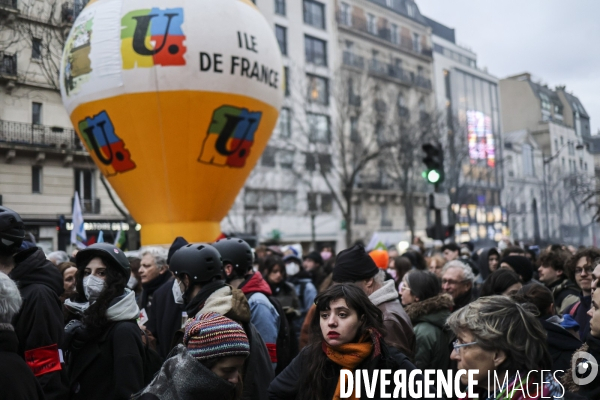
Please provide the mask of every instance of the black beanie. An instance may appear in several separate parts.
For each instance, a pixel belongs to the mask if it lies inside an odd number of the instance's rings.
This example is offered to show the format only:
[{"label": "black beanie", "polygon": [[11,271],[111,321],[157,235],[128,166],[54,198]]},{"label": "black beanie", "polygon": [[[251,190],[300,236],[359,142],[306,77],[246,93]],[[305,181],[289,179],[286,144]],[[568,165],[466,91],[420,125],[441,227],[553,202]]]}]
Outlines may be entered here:
[{"label": "black beanie", "polygon": [[523,280],[523,283],[528,283],[532,279],[533,275],[533,268],[531,262],[526,257],[522,256],[508,256],[501,259],[499,265],[505,263],[511,266],[517,274],[521,276]]},{"label": "black beanie", "polygon": [[346,249],[337,254],[333,271],[333,281],[337,283],[354,282],[370,278],[376,275],[379,270],[373,260],[361,245],[356,245],[351,248]]},{"label": "black beanie", "polygon": [[188,244],[190,244],[182,237],[177,237],[169,249],[168,253],[167,262],[168,266],[170,263],[170,261],[174,253],[182,247]]}]

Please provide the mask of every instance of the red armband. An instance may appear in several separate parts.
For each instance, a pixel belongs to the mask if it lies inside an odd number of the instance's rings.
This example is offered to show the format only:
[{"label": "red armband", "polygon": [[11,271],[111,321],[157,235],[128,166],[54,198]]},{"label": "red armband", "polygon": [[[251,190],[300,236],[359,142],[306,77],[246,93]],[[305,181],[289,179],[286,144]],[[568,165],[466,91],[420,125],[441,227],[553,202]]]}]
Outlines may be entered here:
[{"label": "red armband", "polygon": [[272,363],[276,363],[277,361],[276,344],[267,343],[266,346]]},{"label": "red armband", "polygon": [[60,361],[60,357],[57,344],[52,345],[25,351],[25,361],[33,372],[36,377],[52,372],[59,371],[62,369]]}]

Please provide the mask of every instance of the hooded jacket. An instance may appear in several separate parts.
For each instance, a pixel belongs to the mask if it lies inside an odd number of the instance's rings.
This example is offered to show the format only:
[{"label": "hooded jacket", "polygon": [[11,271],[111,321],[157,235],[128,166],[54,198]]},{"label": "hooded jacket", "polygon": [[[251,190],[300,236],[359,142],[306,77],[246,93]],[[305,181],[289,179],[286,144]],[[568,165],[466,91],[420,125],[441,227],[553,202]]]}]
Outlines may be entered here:
[{"label": "hooded jacket", "polygon": [[[17,337],[11,326],[7,324],[0,324],[0,364],[0,388],[2,394],[2,398],[13,400],[42,400],[45,398],[42,390],[32,371],[22,358],[17,354],[18,348],[18,342]],[[8,325],[4,329],[1,325]]]},{"label": "hooded jacket", "polygon": [[[578,332],[581,340],[585,341],[590,332],[590,317],[587,313],[590,309],[592,300],[591,295],[585,296],[581,295],[579,301],[569,306],[564,310],[563,314],[567,314],[572,315],[573,319],[578,323],[580,328]],[[575,309],[573,308],[578,307]]]},{"label": "hooded jacket", "polygon": [[[15,266],[9,276],[18,286],[23,302],[20,312],[13,318],[13,324],[18,341],[18,354],[26,359],[30,366],[36,365],[35,374],[45,394],[47,400],[61,400],[65,398],[67,390],[61,379],[61,368],[58,350],[63,338],[63,332],[64,324],[62,307],[59,297],[64,291],[62,276],[58,270],[45,256],[41,249],[34,247],[17,253],[14,257]],[[44,350],[49,350],[53,353],[51,358],[44,357]]]},{"label": "hooded jacket", "polygon": [[67,370],[69,381],[70,394],[69,399],[74,400],[103,400],[107,399],[116,400],[126,399],[143,388],[143,366],[144,348],[142,343],[140,329],[135,321],[139,314],[139,309],[136,303],[134,292],[127,289],[125,294],[114,299],[107,311],[107,317],[111,323],[100,333],[86,331],[86,335],[74,340],[69,347],[70,352]]},{"label": "hooded jacket", "polygon": [[397,291],[393,280],[384,281],[384,285],[369,296],[370,301],[381,310],[383,314],[383,322],[387,332],[385,339],[389,346],[395,347],[403,353],[410,359],[414,359],[416,342],[411,321],[409,317],[399,301],[399,295]]},{"label": "hooded jacket", "polygon": [[275,368],[277,359],[276,354],[277,337],[279,332],[280,320],[279,314],[267,296],[272,296],[271,289],[260,273],[254,273],[248,277],[240,284],[239,288],[248,299],[251,315],[251,323],[254,325],[264,341],[269,352],[274,369]]},{"label": "hooded jacket", "polygon": [[582,342],[576,338],[568,331],[557,323],[550,321],[547,317],[538,318],[547,333],[547,341],[548,349],[553,361],[552,371],[563,370],[555,375],[558,377],[562,376],[564,372],[570,368],[570,362],[573,354],[582,344]]},{"label": "hooded jacket", "polygon": [[563,275],[564,276],[560,279],[547,286],[551,291],[554,297],[556,310],[558,314],[563,314],[566,308],[578,301],[580,296],[581,292],[578,286],[573,282],[567,278]]},{"label": "hooded jacket", "polygon": [[453,301],[451,296],[447,294],[441,294],[434,297],[408,305],[405,309],[412,322],[416,340],[416,346],[415,365],[420,369],[437,369],[446,370],[450,368],[450,335],[444,328],[447,319],[450,315],[453,305]]},{"label": "hooded jacket", "polygon": [[148,321],[145,326],[157,340],[157,351],[162,358],[165,358],[172,348],[171,346],[172,340],[176,332],[182,328],[182,314],[185,310],[184,304],[176,304],[172,291],[174,279],[170,279],[166,284],[164,284],[154,292],[152,306],[148,311]]},{"label": "hooded jacket", "polygon": [[219,377],[189,354],[185,346],[179,345],[172,352],[150,384],[132,399],[147,400],[185,400],[208,399],[230,399],[235,389],[234,385]]},{"label": "hooded jacket", "polygon": [[216,312],[229,318],[241,324],[248,337],[250,345],[250,355],[246,360],[244,365],[243,382],[243,389],[242,400],[265,400],[268,398],[267,389],[274,377],[274,373],[267,348],[260,334],[251,322],[250,308],[247,300],[242,290],[230,288],[232,287],[227,285],[216,290],[211,294],[200,308],[196,315],[211,312]]}]

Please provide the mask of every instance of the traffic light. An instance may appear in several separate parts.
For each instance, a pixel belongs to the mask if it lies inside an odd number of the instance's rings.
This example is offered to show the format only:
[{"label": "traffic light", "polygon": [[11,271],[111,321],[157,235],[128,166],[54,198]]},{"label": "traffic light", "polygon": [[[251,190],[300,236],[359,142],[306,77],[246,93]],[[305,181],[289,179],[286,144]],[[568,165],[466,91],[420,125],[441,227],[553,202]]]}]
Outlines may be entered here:
[{"label": "traffic light", "polygon": [[443,182],[445,177],[444,170],[444,162],[443,151],[440,144],[425,143],[427,144],[423,144],[422,148],[425,153],[425,157],[422,159],[427,169],[423,172],[423,176],[430,184],[439,184]]}]

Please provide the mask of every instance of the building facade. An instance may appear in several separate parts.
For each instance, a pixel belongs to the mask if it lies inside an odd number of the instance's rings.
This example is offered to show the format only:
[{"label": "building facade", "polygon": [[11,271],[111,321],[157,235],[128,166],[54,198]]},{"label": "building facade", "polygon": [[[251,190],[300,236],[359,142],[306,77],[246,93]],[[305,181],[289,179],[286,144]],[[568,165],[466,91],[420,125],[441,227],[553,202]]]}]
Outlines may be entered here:
[{"label": "building facade", "polygon": [[477,55],[471,50],[456,44],[455,30],[431,19],[426,19],[432,30],[436,104],[442,118],[441,123],[444,127],[441,137],[444,149],[446,176],[445,187],[451,198],[451,209],[449,213],[449,223],[455,225],[455,234],[458,241],[471,241],[483,246],[499,240],[507,231],[506,211],[501,207],[502,176],[501,147],[502,124],[501,126],[498,79],[477,66]]},{"label": "building facade", "polygon": [[[566,92],[564,87],[550,88],[532,80],[531,74],[525,73],[500,80],[500,86],[503,112],[502,117],[504,127],[507,131],[528,130],[536,142],[543,155],[542,166],[538,165],[533,174],[542,178],[544,188],[540,204],[544,218],[540,218],[541,240],[547,242],[564,242],[576,245],[591,245],[594,241],[594,224],[590,207],[590,199],[594,199],[595,183],[594,158],[584,140],[589,134],[589,116],[576,96]],[[532,212],[530,203],[525,211]],[[521,190],[517,187],[510,190],[516,192]]]},{"label": "building facade", "polygon": [[97,169],[76,135],[61,100],[58,82],[58,68],[63,44],[72,22],[84,3],[25,0],[0,1],[0,203],[18,212],[23,218],[27,228],[34,236],[38,244],[46,251],[66,249],[69,245],[73,199],[75,191],[79,193],[89,238],[93,240],[102,229],[108,242],[116,231],[129,228],[117,206],[126,212],[125,208],[107,182],[105,186]]}]

